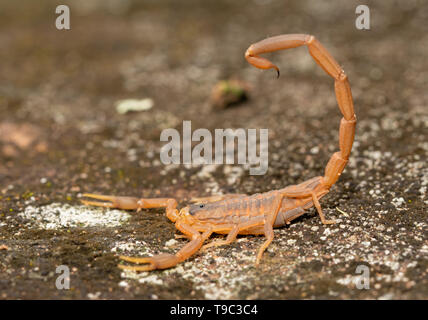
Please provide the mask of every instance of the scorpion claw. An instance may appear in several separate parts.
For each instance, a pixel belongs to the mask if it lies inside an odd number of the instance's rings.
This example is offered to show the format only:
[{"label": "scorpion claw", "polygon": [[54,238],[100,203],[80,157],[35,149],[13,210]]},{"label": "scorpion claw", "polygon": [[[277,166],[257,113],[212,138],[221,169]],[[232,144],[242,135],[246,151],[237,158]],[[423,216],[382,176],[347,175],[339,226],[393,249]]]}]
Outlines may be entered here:
[{"label": "scorpion claw", "polygon": [[104,195],[86,193],[82,196],[89,198],[100,200],[108,201],[109,202],[95,201],[81,200],[82,203],[86,205],[100,206],[102,207],[115,208],[127,210],[139,209],[140,207],[139,199],[132,197],[123,197]]},{"label": "scorpion claw", "polygon": [[112,208],[114,207],[112,203],[106,202],[89,201],[85,200],[81,200],[81,201],[84,205],[93,206],[99,206]]},{"label": "scorpion claw", "polygon": [[120,256],[119,258],[122,260],[129,262],[135,263],[137,264],[150,263],[153,258],[154,257],[148,257],[140,258],[125,256]]},{"label": "scorpion claw", "polygon": [[142,272],[147,271],[151,271],[155,269],[152,265],[142,266],[134,266],[118,265],[118,268],[122,269],[122,270],[137,271],[135,272],[140,271]]},{"label": "scorpion claw", "polygon": [[152,257],[140,258],[136,258],[124,256],[123,256],[118,257],[122,260],[135,263],[137,264],[141,264],[145,263],[148,265],[142,266],[127,266],[120,264],[119,263],[118,267],[123,270],[140,271],[149,271],[154,270],[156,269],[156,265],[154,262]]},{"label": "scorpion claw", "polygon": [[134,257],[122,256],[119,257],[120,259],[125,261],[130,262],[137,264],[148,264],[143,266],[133,266],[119,265],[119,269],[120,268],[124,270],[141,271],[149,271],[157,269],[164,269],[169,268],[176,265],[179,261],[178,257],[174,255],[168,254],[161,254],[156,256],[150,257],[138,258]]},{"label": "scorpion claw", "polygon": [[124,261],[131,262],[137,264],[142,264],[146,263],[148,265],[140,266],[133,266],[123,265],[119,264],[118,267],[123,270],[138,271],[151,271],[156,269],[156,265],[153,258],[151,257],[139,258],[124,256],[120,256],[119,258]]}]

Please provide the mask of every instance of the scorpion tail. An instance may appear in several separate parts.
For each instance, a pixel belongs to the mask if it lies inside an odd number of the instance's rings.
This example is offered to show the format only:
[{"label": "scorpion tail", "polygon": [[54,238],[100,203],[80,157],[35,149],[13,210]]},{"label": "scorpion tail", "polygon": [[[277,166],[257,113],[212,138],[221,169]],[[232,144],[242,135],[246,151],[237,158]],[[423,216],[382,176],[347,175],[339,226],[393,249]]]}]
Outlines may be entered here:
[{"label": "scorpion tail", "polygon": [[334,79],[336,98],[343,117],[340,124],[339,137],[339,143],[340,151],[333,154],[330,159],[326,167],[323,179],[324,184],[329,188],[338,180],[346,165],[351,151],[355,133],[356,119],[354,111],[352,95],[348,79],[344,71],[332,56],[314,36],[303,34],[290,34],[277,36],[265,39],[250,46],[245,53],[245,57],[249,63],[258,68],[265,69],[273,68],[277,70],[279,77],[279,71],[278,67],[266,59],[259,56],[259,54],[298,47],[304,45],[308,47],[310,54],[319,66],[329,75]]}]

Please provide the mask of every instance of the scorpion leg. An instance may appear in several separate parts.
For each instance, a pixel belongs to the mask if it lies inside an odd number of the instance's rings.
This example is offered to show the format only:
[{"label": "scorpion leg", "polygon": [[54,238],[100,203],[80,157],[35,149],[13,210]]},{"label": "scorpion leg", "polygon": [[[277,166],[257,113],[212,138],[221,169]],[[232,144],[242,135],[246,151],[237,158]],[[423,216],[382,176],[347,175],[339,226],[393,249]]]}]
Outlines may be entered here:
[{"label": "scorpion leg", "polygon": [[264,223],[264,228],[263,226],[264,233],[266,240],[260,248],[257,255],[256,260],[256,266],[259,264],[263,254],[266,249],[270,244],[273,240],[274,236],[273,227],[275,221],[281,207],[282,202],[285,196],[283,192],[278,194],[274,203],[273,204],[274,211],[270,214],[268,219],[263,221]]},{"label": "scorpion leg", "polygon": [[[224,245],[229,244],[234,241],[239,233],[244,230],[260,226],[261,227],[264,222],[263,232],[267,239],[260,248],[257,255],[256,260],[256,265],[258,265],[261,259],[263,254],[266,249],[274,239],[274,234],[272,225],[271,225],[265,221],[264,217],[261,217],[261,219],[244,225],[243,224],[239,225],[235,225],[228,235],[228,236],[225,240],[215,241],[203,246],[202,251],[210,247],[215,246],[215,247]],[[259,233],[254,233],[257,234]]]},{"label": "scorpion leg", "polygon": [[263,254],[266,249],[270,244],[273,241],[274,237],[273,226],[267,223],[264,226],[264,233],[267,239],[266,240],[260,248],[257,255],[256,261],[256,265],[258,265],[259,264]]},{"label": "scorpion leg", "polygon": [[334,220],[326,220],[321,208],[319,201],[314,192],[312,192],[312,196],[313,202],[315,206],[320,217],[322,223],[325,224],[333,224],[337,222],[333,219]]},{"label": "scorpion leg", "polygon": [[[233,225],[226,239],[225,240],[221,240],[213,241],[208,244],[203,246],[202,250],[215,246],[215,247],[229,244],[236,240],[237,235],[244,230],[258,226],[261,226],[264,222],[264,217],[259,217],[259,218],[242,223]],[[229,229],[228,225],[220,227],[219,227],[213,230],[215,232],[221,231],[225,229]]]},{"label": "scorpion leg", "polygon": [[201,250],[203,250],[203,251],[211,247],[216,246],[214,247],[226,245],[231,243],[236,240],[236,238],[240,230],[239,225],[234,225],[225,240],[221,240],[213,241],[203,246],[202,246]]},{"label": "scorpion leg", "polygon": [[285,191],[286,189],[287,188],[283,189],[282,193],[285,197],[298,198],[311,197],[314,205],[320,217],[322,223],[325,224],[333,224],[337,221],[333,220],[326,220],[320,204],[318,199],[314,191],[313,190],[304,188],[299,190],[300,189],[295,186],[294,185],[294,189],[290,189],[290,191]]},{"label": "scorpion leg", "polygon": [[143,266],[135,266],[119,265],[118,267],[124,270],[139,271],[149,271],[157,269],[166,269],[174,266],[190,257],[199,250],[203,243],[212,233],[212,228],[208,227],[205,230],[203,234],[189,225],[178,221],[175,226],[192,240],[174,255],[170,254],[162,254],[151,257],[138,258],[134,257],[121,256],[120,259],[137,264],[147,264]]}]

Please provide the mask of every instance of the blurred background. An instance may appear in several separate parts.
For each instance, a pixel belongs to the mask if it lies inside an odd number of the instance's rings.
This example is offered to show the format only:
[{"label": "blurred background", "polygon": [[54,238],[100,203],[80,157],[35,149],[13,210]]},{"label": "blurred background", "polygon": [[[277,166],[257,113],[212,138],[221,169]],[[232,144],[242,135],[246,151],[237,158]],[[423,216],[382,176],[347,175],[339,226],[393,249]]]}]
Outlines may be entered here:
[{"label": "blurred background", "polygon": [[[0,298],[237,298],[427,298],[427,277],[426,196],[428,180],[427,159],[428,6],[426,1],[285,1],[273,0],[199,1],[137,0],[11,1],[1,0],[0,5],[0,244],[8,248],[0,251]],[[102,227],[40,230],[28,224],[27,207],[39,208],[54,203],[77,206],[83,192],[152,197],[169,196],[181,199],[220,193],[257,193],[294,184],[321,174],[331,154],[338,149],[338,129],[341,116],[336,104],[333,81],[316,65],[304,47],[267,55],[282,71],[278,80],[273,70],[262,71],[249,66],[243,55],[250,44],[271,36],[289,33],[314,34],[343,67],[350,80],[358,122],[354,147],[349,164],[341,178],[322,203],[327,216],[343,219],[328,245],[319,238],[326,234],[314,212],[298,221],[294,227],[275,234],[285,242],[273,244],[261,269],[254,269],[252,260],[239,263],[223,247],[190,261],[188,267],[217,269],[203,276],[175,274],[168,279],[158,272],[158,284],[132,279],[118,271],[113,241],[144,241],[158,251],[165,251],[164,242],[173,237],[175,230],[162,211],[131,217],[132,224],[112,229]],[[269,128],[269,170],[264,176],[251,176],[243,166],[166,166],[159,161],[160,133],[167,128],[181,129],[183,120],[192,120],[192,128]],[[358,261],[368,263],[379,277],[371,279],[372,290],[352,290],[348,275],[353,274]],[[58,291],[53,286],[55,265],[64,263],[75,265],[71,291]],[[122,113],[116,107],[126,99],[147,99],[150,110]],[[69,5],[71,30],[57,30],[55,8],[61,4]],[[355,8],[362,3],[370,8],[370,30],[357,30]],[[247,251],[251,258],[263,239],[250,237],[232,247],[238,252]],[[239,275],[212,265],[212,254],[217,254],[228,263],[238,263]],[[221,83],[238,87],[238,97],[225,97]],[[221,271],[230,276],[231,285],[221,282]],[[182,245],[181,241],[170,252],[175,252]],[[264,279],[262,274],[271,274],[271,280]],[[347,213],[344,218],[336,207]]]}]

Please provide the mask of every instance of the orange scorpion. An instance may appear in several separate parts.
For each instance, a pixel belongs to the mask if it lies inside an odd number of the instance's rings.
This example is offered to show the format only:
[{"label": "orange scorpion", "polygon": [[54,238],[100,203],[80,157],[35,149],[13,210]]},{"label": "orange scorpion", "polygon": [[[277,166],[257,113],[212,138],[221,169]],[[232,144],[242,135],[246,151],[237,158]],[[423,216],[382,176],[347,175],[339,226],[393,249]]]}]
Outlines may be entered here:
[{"label": "orange scorpion", "polygon": [[[146,271],[170,268],[187,259],[201,249],[229,244],[235,240],[238,234],[245,235],[263,235],[267,238],[258,251],[255,264],[258,265],[265,250],[270,244],[274,238],[273,228],[284,226],[305,213],[305,211],[314,205],[323,224],[333,224],[335,220],[326,220],[318,200],[328,193],[330,188],[338,179],[347,164],[354,138],[356,122],[351,91],[347,77],[343,70],[336,61],[318,40],[313,35],[297,34],[289,34],[271,37],[251,45],[245,53],[246,60],[252,65],[261,69],[275,69],[279,75],[278,67],[259,55],[265,53],[307,45],[310,54],[321,68],[334,79],[336,98],[343,117],[340,122],[339,139],[340,150],[332,155],[325,169],[324,176],[318,176],[296,185],[292,185],[281,189],[253,195],[233,194],[194,199],[198,203],[190,205],[178,210],[176,200],[172,198],[164,198],[142,199],[131,197],[122,197],[88,194],[83,196],[102,201],[94,201],[82,200],[83,204],[130,210],[136,210],[155,208],[166,208],[166,215],[184,235],[190,241],[180,250],[175,254],[162,254],[150,257],[132,257],[120,256],[122,260],[133,263],[135,265],[118,265],[121,269],[137,271]],[[214,241],[203,246],[204,241],[210,237],[212,233],[227,234],[226,239]]]}]

